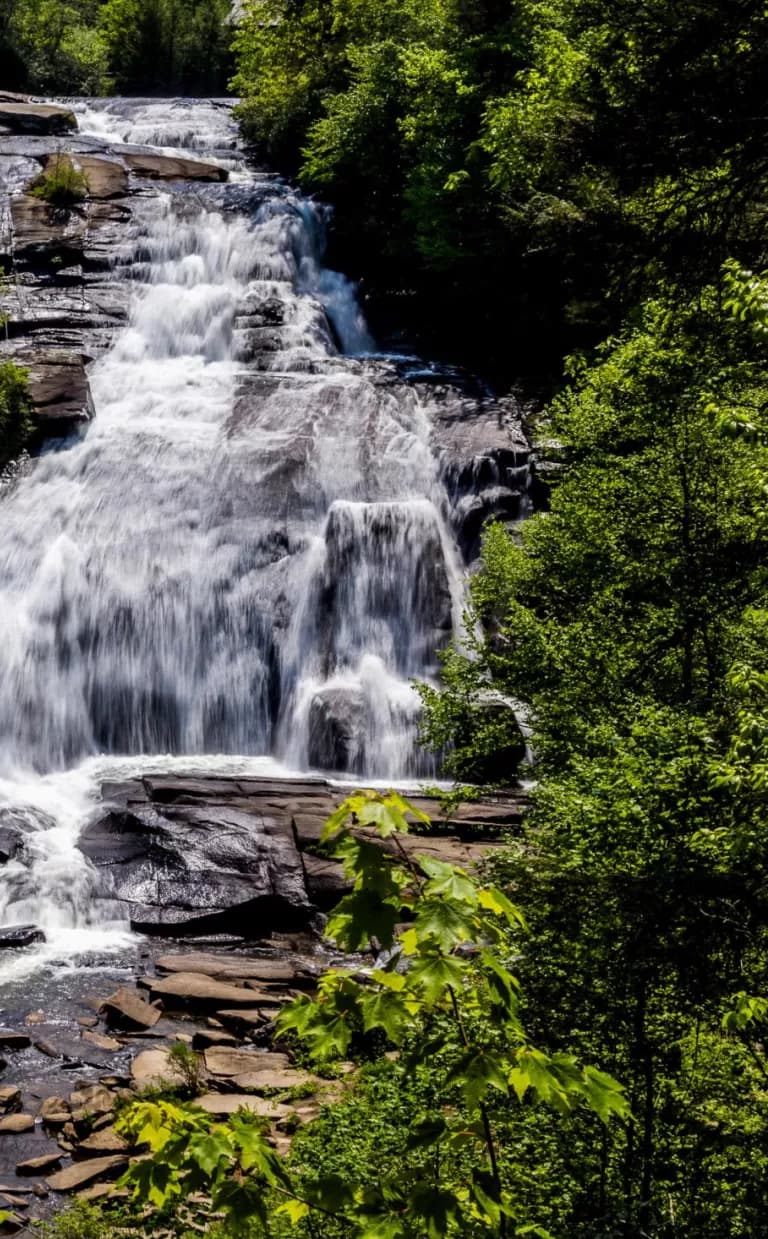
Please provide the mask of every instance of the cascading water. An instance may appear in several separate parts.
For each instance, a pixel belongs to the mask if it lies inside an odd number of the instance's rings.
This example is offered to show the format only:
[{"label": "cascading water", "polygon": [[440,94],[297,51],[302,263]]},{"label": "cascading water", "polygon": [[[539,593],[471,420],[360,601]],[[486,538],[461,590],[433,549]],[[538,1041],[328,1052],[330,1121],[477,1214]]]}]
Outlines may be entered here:
[{"label": "cascading water", "polygon": [[[41,455],[3,496],[0,548],[0,797],[6,805],[27,804],[29,826],[45,834],[26,853],[27,872],[6,869],[0,888],[0,919],[14,922],[30,916],[48,926],[87,924],[87,871],[76,847],[76,818],[104,767],[94,755],[178,755],[206,763],[216,754],[270,758],[295,769],[322,768],[387,780],[432,772],[414,740],[419,702],[410,681],[434,675],[438,650],[451,633],[461,598],[460,570],[444,515],[445,496],[430,442],[430,423],[412,387],[383,382],[352,284],[321,265],[323,214],[272,177],[249,172],[238,154],[229,110],[210,103],[191,108],[122,103],[80,107],[80,130],[119,143],[145,142],[218,154],[233,172],[229,183],[147,194],[134,209],[132,227],[115,259],[114,280],[133,284],[129,321],[90,372],[96,416],[86,433]],[[60,877],[70,866],[70,898],[63,898]],[[58,779],[65,820],[52,808]],[[89,777],[72,774],[83,761]]]}]

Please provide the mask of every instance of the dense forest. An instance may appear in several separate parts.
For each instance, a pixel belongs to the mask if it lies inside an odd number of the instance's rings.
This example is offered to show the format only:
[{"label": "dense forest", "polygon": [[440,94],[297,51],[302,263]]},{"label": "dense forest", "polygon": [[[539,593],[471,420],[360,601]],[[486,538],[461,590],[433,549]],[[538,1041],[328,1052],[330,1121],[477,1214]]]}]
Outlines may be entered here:
[{"label": "dense forest", "polygon": [[[311,1239],[548,1235],[555,1239],[757,1239],[768,1234],[768,428],[765,82],[768,65],[768,9],[753,0],[251,0],[232,27],[224,0],[4,0],[0,13],[4,86],[50,93],[219,91],[230,80],[243,132],[259,158],[335,205],[334,260],[361,280],[374,325],[521,387],[540,459],[542,505],[518,533],[490,525],[472,584],[464,641],[444,655],[442,688],[424,687],[423,743],[448,752],[447,772],[466,793],[516,740],[517,714],[486,710],[489,693],[526,705],[536,760],[532,811],[480,879],[438,868],[419,874],[368,853],[338,816],[328,840],[357,883],[328,926],[339,945],[397,947],[412,965],[400,971],[396,952],[371,979],[331,972],[315,1001],[301,998],[283,1018],[282,1033],[307,1059],[359,1061],[359,1086],[297,1135],[285,1163],[243,1117],[212,1134],[177,1097],[153,1096],[122,1121],[155,1152],[134,1175],[138,1197],[159,1211],[164,1233],[187,1234],[176,1207],[186,1190],[209,1190],[220,1215],[209,1236],[298,1234]],[[61,1239],[149,1233],[129,1205],[116,1220],[83,1206],[56,1223]],[[407,828],[402,803],[375,798],[350,804],[347,813],[391,836]],[[11,373],[0,373],[0,419],[24,421],[23,397]]]}]

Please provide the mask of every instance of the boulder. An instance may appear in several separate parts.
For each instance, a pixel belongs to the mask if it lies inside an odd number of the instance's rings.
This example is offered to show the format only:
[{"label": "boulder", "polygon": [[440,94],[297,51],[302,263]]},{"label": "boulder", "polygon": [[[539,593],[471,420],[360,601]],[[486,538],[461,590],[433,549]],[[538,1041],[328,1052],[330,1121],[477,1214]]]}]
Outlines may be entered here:
[{"label": "boulder", "polygon": [[160,1018],[160,1011],[140,997],[135,991],[121,987],[101,1004],[100,1010],[110,1026],[128,1029],[152,1029]]},{"label": "boulder", "polygon": [[192,1048],[197,1051],[203,1051],[211,1047],[237,1047],[238,1039],[232,1034],[221,1030],[211,1029],[203,1029],[195,1032],[192,1039]]},{"label": "boulder", "polygon": [[82,1040],[100,1050],[107,1052],[114,1052],[119,1051],[122,1047],[121,1043],[114,1038],[109,1037],[92,1030],[85,1029],[81,1034]]},{"label": "boulder", "polygon": [[309,710],[308,758],[310,765],[323,769],[362,773],[365,765],[365,742],[366,702],[362,690],[330,686],[319,690],[312,699]]},{"label": "boulder", "polygon": [[[254,1033],[265,1025],[268,1021],[268,1015],[260,1009],[252,1008],[217,1010],[216,1015],[219,1022],[239,1036],[244,1037]],[[250,999],[253,1001],[253,994]]]},{"label": "boulder", "polygon": [[[87,180],[89,199],[101,200],[123,197],[129,193],[128,174],[125,164],[121,159],[74,152],[71,157],[75,167],[81,171]],[[50,164],[60,157],[55,153],[45,157],[44,166],[46,170]]]},{"label": "boulder", "polygon": [[112,1180],[118,1177],[128,1168],[129,1160],[126,1155],[113,1155],[99,1158],[94,1158],[76,1162],[46,1179],[46,1184],[50,1190],[58,1192],[70,1192],[99,1180]]},{"label": "boulder", "polygon": [[160,935],[182,936],[227,933],[252,938],[266,936],[273,930],[294,930],[306,927],[313,914],[303,881],[303,871],[287,813],[250,812],[240,805],[165,803],[114,810],[85,828],[78,845],[99,871],[101,896],[122,903],[135,929]]},{"label": "boulder", "polygon": [[106,1088],[98,1083],[93,1085],[86,1085],[74,1091],[70,1096],[69,1101],[73,1117],[78,1117],[82,1114],[93,1116],[109,1114],[114,1110],[115,1102],[115,1096]]},{"label": "boulder", "polygon": [[15,134],[66,134],[77,129],[77,122],[74,113],[68,108],[51,104],[22,102],[17,99],[10,100],[6,98],[0,101],[0,126],[8,132]]},{"label": "boulder", "polygon": [[163,154],[129,145],[121,149],[121,153],[128,167],[140,177],[170,181],[187,180],[209,182],[225,182],[228,178],[228,172],[217,164],[181,156]]},{"label": "boulder", "polygon": [[327,911],[334,907],[344,895],[352,889],[352,882],[345,873],[343,865],[337,861],[304,852],[302,857],[308,894],[314,904],[322,911]]}]

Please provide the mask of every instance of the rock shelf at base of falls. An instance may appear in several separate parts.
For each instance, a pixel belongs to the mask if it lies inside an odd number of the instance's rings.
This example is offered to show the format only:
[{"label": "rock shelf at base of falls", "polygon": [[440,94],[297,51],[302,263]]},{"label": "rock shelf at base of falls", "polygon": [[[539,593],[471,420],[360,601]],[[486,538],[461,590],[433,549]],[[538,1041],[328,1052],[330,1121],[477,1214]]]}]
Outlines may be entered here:
[{"label": "rock shelf at base of falls", "polygon": [[[148,1089],[193,1089],[197,1104],[216,1120],[245,1109],[266,1119],[274,1147],[287,1152],[293,1132],[354,1087],[355,1065],[342,1063],[332,1080],[296,1064],[284,1045],[274,1045],[274,1020],[281,1007],[299,993],[313,993],[320,974],[338,961],[311,926],[281,932],[269,923],[250,923],[251,944],[222,936],[148,940],[134,979],[94,993],[100,974],[81,973],[81,992],[72,996],[69,1016],[50,1023],[44,1010],[31,1011],[18,1027],[6,1020],[0,1044],[8,1059],[0,1095],[0,1207],[12,1209],[20,1232],[29,1219],[47,1216],[66,1199],[101,1200],[120,1199],[119,1176],[143,1150],[130,1147],[114,1127],[116,1108]],[[140,884],[150,882],[151,865],[178,866],[173,882],[181,881],[182,867],[210,854],[200,836],[221,834],[222,815],[231,814],[256,839],[253,872],[239,872],[256,893],[269,877],[275,839],[277,864],[304,879],[297,891],[297,925],[305,926],[307,910],[317,905],[313,870],[305,866],[317,847],[323,822],[348,791],[320,778],[285,780],[174,774],[105,784],[103,809],[84,834],[83,846],[118,874],[110,897],[119,896],[120,881],[126,880],[128,903]],[[516,827],[527,804],[524,791],[516,789],[457,807],[446,821],[437,798],[411,793],[410,800],[431,819],[430,833],[402,837],[408,849],[470,866],[499,842],[499,833]],[[238,914],[241,929],[257,895],[230,886],[225,872],[214,897],[225,890],[245,898]],[[29,1042],[43,1036],[54,1043],[55,1060],[46,1057]],[[190,1206],[190,1220],[205,1219],[205,1198]],[[237,851],[219,856],[220,862],[240,866],[244,853]],[[182,1068],[172,1046],[180,1043],[187,1047]],[[193,867],[185,872],[191,890],[197,882]],[[115,830],[115,816],[123,814],[126,830]],[[155,854],[155,838],[164,840],[162,852]],[[372,959],[361,954],[354,962],[369,965]],[[190,914],[186,934],[199,918]],[[208,906],[202,920],[214,916]]]},{"label": "rock shelf at base of falls", "polygon": [[[225,933],[248,941],[275,932],[301,932],[311,929],[317,911],[327,911],[348,888],[341,864],[319,855],[319,840],[325,820],[349,793],[325,780],[225,779],[175,776],[162,778],[150,777],[102,787],[105,811],[95,816],[82,833],[78,845],[99,874],[94,898],[119,907],[135,929],[158,936],[197,938]],[[416,795],[412,803],[429,816],[435,834],[406,836],[402,844],[411,852],[427,854],[460,865],[471,865],[494,844],[493,832],[518,824],[528,801],[523,791],[511,789],[510,793],[463,805],[445,819],[439,799]]]}]

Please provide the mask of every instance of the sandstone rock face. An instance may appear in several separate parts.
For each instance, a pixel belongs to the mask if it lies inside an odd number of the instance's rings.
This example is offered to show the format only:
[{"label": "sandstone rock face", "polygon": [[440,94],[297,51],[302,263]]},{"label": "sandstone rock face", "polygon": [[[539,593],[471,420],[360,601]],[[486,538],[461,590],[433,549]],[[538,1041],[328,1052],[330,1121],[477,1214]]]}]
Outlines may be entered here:
[{"label": "sandstone rock face", "polygon": [[211,1075],[225,1077],[241,1076],[247,1073],[254,1075],[289,1069],[290,1061],[287,1055],[273,1052],[269,1053],[244,1049],[232,1049],[221,1047],[213,1047],[205,1051],[205,1066]]},{"label": "sandstone rock face", "polygon": [[49,104],[22,102],[17,99],[10,99],[6,96],[0,103],[0,129],[12,134],[67,134],[78,127],[74,114],[67,108]]},{"label": "sandstone rock face", "polygon": [[193,1104],[216,1117],[225,1117],[236,1113],[241,1110],[245,1110],[271,1120],[283,1118],[290,1112],[290,1107],[267,1099],[256,1097],[251,1094],[233,1093],[211,1093],[198,1098]]}]

